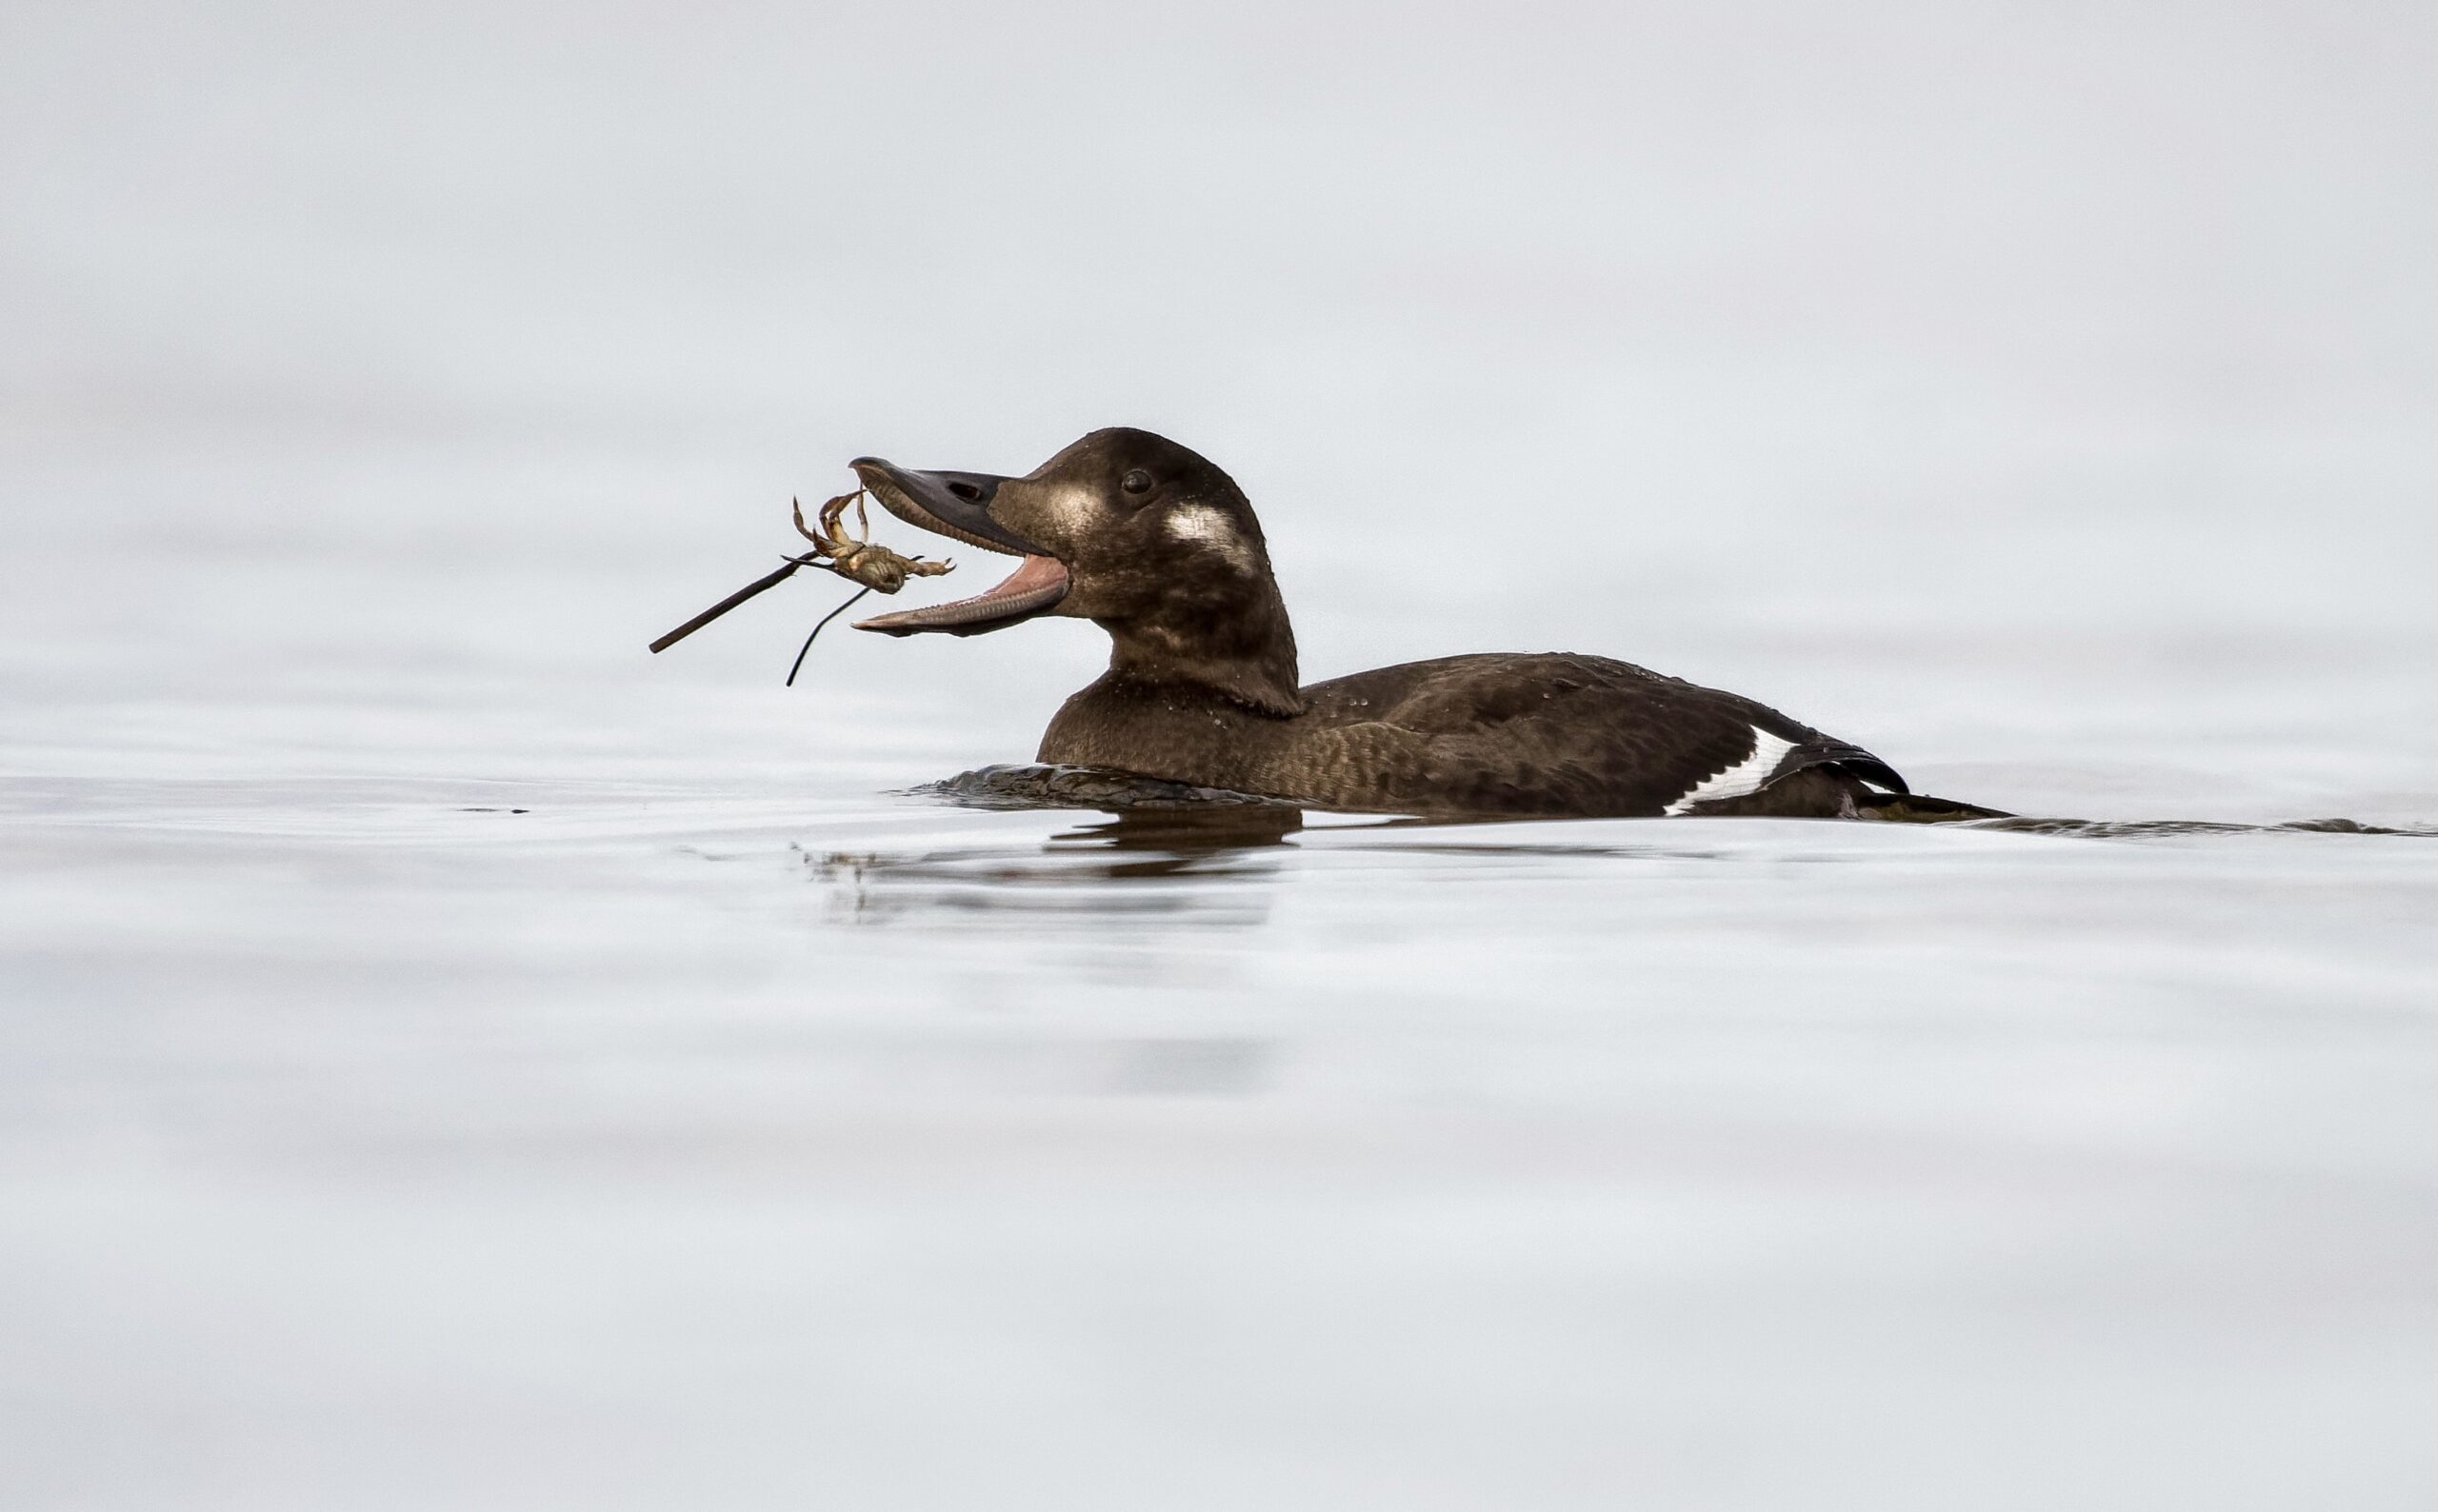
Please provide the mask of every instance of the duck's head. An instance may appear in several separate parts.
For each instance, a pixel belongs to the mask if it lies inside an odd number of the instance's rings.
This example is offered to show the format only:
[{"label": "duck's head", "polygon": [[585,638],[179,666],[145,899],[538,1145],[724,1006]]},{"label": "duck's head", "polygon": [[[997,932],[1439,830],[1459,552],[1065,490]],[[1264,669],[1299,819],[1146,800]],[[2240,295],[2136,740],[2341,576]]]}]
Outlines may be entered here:
[{"label": "duck's head", "polygon": [[1119,428],[1090,432],[1022,478],[952,471],[917,471],[867,456],[850,465],[884,508],[915,526],[972,546],[1020,557],[1016,572],[982,595],[861,621],[856,627],[898,636],[923,632],[976,635],[1045,614],[1091,619],[1113,636],[1113,668],[1131,675],[1203,684],[1258,708],[1284,714],[1300,710],[1292,634],[1271,572],[1263,533],[1247,498],[1228,475],[1191,450],[1148,431]]}]

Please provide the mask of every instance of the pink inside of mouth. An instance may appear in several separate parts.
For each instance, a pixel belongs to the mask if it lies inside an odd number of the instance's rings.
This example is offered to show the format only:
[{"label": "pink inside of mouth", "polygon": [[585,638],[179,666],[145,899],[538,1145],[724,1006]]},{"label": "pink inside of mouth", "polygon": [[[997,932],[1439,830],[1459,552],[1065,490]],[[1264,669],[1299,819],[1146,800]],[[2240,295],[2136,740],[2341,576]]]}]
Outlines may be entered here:
[{"label": "pink inside of mouth", "polygon": [[1028,554],[1007,579],[982,594],[923,608],[889,613],[855,623],[855,628],[903,634],[925,629],[949,629],[1009,619],[1043,608],[1062,598],[1069,586],[1067,570],[1054,557]]}]

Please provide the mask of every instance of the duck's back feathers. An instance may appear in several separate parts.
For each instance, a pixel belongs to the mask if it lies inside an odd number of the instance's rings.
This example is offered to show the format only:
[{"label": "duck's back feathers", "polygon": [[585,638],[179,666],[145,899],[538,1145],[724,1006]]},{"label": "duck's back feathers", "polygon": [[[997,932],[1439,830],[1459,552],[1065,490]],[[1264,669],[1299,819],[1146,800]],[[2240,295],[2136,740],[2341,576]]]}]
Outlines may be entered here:
[{"label": "duck's back feathers", "polygon": [[[1263,775],[1273,789],[1341,806],[1489,813],[1559,813],[1615,816],[1772,811],[1801,794],[1800,812],[1848,813],[1863,782],[1903,793],[1903,778],[1866,749],[1823,734],[1751,700],[1602,657],[1553,653],[1459,656],[1385,667],[1308,686],[1302,735],[1270,752]],[[1798,774],[1816,770],[1839,782],[1808,782],[1766,799]]]}]

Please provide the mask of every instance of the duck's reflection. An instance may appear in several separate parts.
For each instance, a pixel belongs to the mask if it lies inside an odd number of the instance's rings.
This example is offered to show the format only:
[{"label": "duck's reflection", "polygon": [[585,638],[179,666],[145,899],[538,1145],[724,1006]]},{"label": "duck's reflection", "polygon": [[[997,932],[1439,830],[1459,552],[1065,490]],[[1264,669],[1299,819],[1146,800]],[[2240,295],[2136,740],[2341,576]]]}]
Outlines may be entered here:
[{"label": "duck's reflection", "polygon": [[1301,809],[1267,805],[1180,806],[1122,808],[1052,836],[1037,847],[964,847],[903,853],[799,851],[813,878],[829,891],[835,915],[858,923],[888,924],[949,912],[966,919],[995,913],[1038,920],[1043,915],[1145,917],[1239,925],[1258,924],[1268,917],[1281,857],[1275,852],[1304,825]]},{"label": "duck's reflection", "polygon": [[1141,861],[1106,863],[1110,877],[1172,875],[1201,866],[1237,851],[1283,846],[1288,837],[1303,828],[1303,810],[1286,806],[1224,805],[1133,808],[1112,811],[1104,819],[1052,838],[1049,848],[1055,854],[1061,847],[1157,853]]}]

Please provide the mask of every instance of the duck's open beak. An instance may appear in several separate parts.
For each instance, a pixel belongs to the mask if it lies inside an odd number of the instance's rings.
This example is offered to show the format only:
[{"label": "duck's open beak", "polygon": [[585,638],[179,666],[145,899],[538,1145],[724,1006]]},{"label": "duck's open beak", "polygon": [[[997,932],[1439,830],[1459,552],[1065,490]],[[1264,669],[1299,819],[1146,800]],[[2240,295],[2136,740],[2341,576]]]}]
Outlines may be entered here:
[{"label": "duck's open beak", "polygon": [[966,635],[1000,628],[1047,610],[1064,597],[1069,587],[1068,570],[1056,559],[1000,524],[989,508],[1005,478],[987,474],[903,469],[878,458],[863,457],[849,464],[865,486],[888,511],[921,528],[989,550],[1020,556],[1022,564],[1008,579],[983,594],[932,607],[891,613],[855,623],[855,627],[901,636],[929,631]]}]

